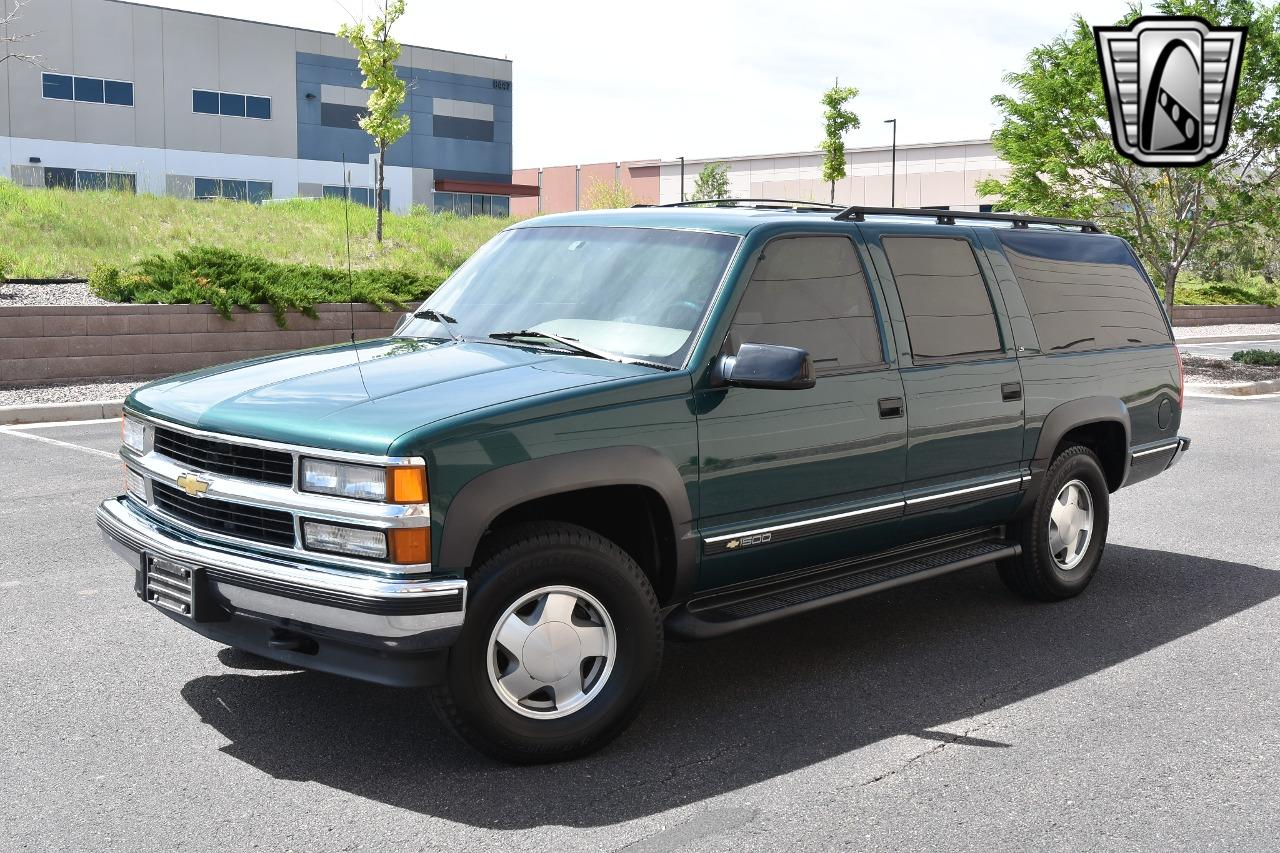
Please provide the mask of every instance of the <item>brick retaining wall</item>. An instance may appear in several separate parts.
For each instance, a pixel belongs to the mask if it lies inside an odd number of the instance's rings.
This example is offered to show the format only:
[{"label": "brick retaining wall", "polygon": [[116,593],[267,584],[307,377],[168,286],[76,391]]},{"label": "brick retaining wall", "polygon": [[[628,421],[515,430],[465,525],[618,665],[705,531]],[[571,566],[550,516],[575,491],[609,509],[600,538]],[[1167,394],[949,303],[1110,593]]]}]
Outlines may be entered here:
[{"label": "brick retaining wall", "polygon": [[1210,305],[1208,306],[1174,306],[1172,320],[1173,326],[1186,327],[1242,323],[1249,324],[1280,323],[1280,309],[1257,305]]},{"label": "brick retaining wall", "polygon": [[289,350],[347,341],[350,335],[350,314],[354,314],[354,323],[358,339],[378,337],[392,330],[403,314],[397,311],[382,312],[370,305],[323,304],[316,306],[318,317],[315,321],[300,314],[288,314],[288,329],[280,330],[265,305],[259,313],[236,310],[229,322],[205,305],[133,305],[0,307],[0,384],[23,385],[50,381],[119,378],[153,378],[222,363]]}]

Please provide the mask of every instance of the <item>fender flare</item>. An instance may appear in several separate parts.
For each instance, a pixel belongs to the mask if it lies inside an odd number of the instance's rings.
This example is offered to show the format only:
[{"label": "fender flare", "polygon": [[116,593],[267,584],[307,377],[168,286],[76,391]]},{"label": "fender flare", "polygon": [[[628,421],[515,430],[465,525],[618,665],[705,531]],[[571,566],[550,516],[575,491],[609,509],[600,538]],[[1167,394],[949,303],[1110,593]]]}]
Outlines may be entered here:
[{"label": "fender flare", "polygon": [[468,482],[450,502],[443,519],[439,564],[445,570],[461,572],[470,565],[482,536],[501,513],[531,500],[583,489],[611,486],[637,486],[652,489],[665,504],[672,523],[676,555],[673,601],[683,600],[694,588],[699,543],[693,532],[693,514],[684,480],[670,459],[653,448],[642,446],[622,446],[569,452],[511,464],[483,473]]},{"label": "fender flare", "polygon": [[1066,434],[1077,427],[1098,423],[1117,423],[1122,427],[1124,434],[1124,452],[1122,465],[1121,486],[1128,477],[1131,456],[1128,450],[1131,443],[1131,423],[1127,405],[1117,397],[1093,396],[1072,400],[1061,404],[1051,410],[1042,423],[1035,450],[1030,461],[1030,471],[1031,481],[1015,514],[1029,511],[1037,499],[1041,480],[1050,463],[1053,452]]}]

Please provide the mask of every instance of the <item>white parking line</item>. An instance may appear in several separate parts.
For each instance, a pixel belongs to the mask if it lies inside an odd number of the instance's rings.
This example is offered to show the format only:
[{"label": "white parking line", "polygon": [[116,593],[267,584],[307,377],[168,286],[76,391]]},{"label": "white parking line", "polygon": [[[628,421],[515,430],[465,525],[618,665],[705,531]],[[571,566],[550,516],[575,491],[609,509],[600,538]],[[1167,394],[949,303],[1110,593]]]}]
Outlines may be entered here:
[{"label": "white parking line", "polygon": [[109,423],[120,423],[120,417],[111,418],[73,421],[40,422],[28,424],[14,424],[3,427],[7,430],[21,430],[40,429],[86,425],[93,425]]},{"label": "white parking line", "polygon": [[87,447],[55,439],[20,431],[9,427],[0,427],[0,435],[6,434],[35,441],[80,451],[115,461],[120,462],[119,456],[115,453]]}]

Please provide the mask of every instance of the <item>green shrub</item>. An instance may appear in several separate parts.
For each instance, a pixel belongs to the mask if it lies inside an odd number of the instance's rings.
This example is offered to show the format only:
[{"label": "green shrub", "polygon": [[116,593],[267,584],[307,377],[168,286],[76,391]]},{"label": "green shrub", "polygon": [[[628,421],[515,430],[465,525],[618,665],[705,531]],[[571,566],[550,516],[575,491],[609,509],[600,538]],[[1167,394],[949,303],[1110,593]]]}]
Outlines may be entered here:
[{"label": "green shrub", "polygon": [[1180,277],[1175,292],[1175,303],[1189,305],[1261,304],[1274,307],[1280,304],[1280,288],[1259,276],[1251,276],[1232,281],[1219,282],[1203,280],[1186,274]]},{"label": "green shrub", "polygon": [[113,302],[127,301],[127,293],[121,286],[121,271],[113,265],[100,262],[95,262],[88,278],[88,285],[90,292],[102,299]]},{"label": "green shrub", "polygon": [[106,265],[96,265],[89,281],[95,295],[118,302],[174,304],[211,304],[225,319],[230,319],[233,307],[256,311],[259,304],[269,304],[278,326],[286,328],[286,312],[297,311],[314,318],[317,303],[354,301],[371,303],[385,310],[390,307],[401,308],[426,297],[440,282],[408,271],[372,268],[355,270],[349,278],[347,271],[310,264],[279,263],[221,248],[199,246],[191,249],[145,258],[123,273]]},{"label": "green shrub", "polygon": [[1247,365],[1270,366],[1280,366],[1280,352],[1275,351],[1252,349],[1254,350],[1237,351],[1232,356],[1233,361]]}]

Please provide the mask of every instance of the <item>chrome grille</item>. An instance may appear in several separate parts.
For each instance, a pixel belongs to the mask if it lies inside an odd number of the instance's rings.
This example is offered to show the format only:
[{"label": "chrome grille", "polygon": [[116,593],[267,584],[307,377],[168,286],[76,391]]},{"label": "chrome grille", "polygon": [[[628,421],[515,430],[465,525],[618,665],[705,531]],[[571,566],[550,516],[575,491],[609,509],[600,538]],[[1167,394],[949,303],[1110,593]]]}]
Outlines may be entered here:
[{"label": "chrome grille", "polygon": [[157,480],[152,480],[153,500],[158,508],[180,520],[199,528],[226,535],[279,546],[293,547],[295,543],[293,516],[287,512],[208,498],[194,498],[175,488]]},{"label": "chrome grille", "polygon": [[188,568],[181,567],[164,561],[152,560],[147,570],[146,581],[146,598],[148,602],[169,610],[188,616],[192,615],[192,571]]},{"label": "chrome grille", "polygon": [[293,457],[291,453],[194,436],[156,425],[153,446],[154,451],[198,470],[279,485],[293,485]]}]

